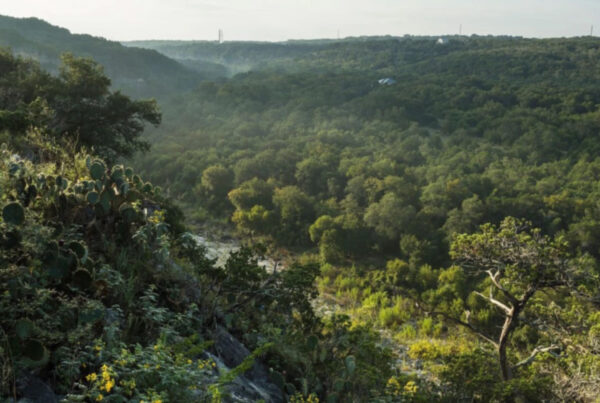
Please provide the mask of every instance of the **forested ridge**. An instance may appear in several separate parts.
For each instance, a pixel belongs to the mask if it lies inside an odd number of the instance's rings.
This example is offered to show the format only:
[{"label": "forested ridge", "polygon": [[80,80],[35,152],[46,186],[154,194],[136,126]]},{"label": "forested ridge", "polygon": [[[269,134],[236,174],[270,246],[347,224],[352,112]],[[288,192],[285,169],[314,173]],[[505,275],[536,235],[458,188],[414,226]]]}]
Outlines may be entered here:
[{"label": "forested ridge", "polygon": [[81,57],[91,57],[103,65],[114,86],[135,96],[148,97],[159,97],[164,94],[182,91],[200,81],[203,76],[188,69],[171,59],[151,50],[135,48],[127,48],[117,42],[87,35],[72,34],[66,29],[55,26],[36,18],[14,18],[0,15],[0,46],[10,48],[17,54],[38,60],[44,69],[56,75],[60,66],[60,57],[62,53],[69,52]]},{"label": "forested ridge", "polygon": [[[210,70],[190,91],[160,92],[159,102],[135,101],[112,88],[101,67],[92,61],[65,54],[58,75],[49,75],[35,63],[4,52],[0,56],[0,124],[2,128],[2,283],[7,285],[1,299],[2,396],[23,397],[23,382],[40,379],[67,400],[221,401],[244,392],[248,400],[311,402],[395,401],[595,401],[600,390],[600,322],[599,307],[600,207],[598,203],[599,41],[593,38],[535,40],[509,37],[449,37],[440,44],[435,37],[348,38],[340,41],[294,41],[278,44],[146,42],[134,44],[156,48],[197,71]],[[184,226],[193,222],[212,232],[229,225],[251,248],[233,254],[223,268],[214,265]],[[283,260],[286,268],[269,272],[255,263],[263,253]],[[259,382],[263,394],[254,395],[238,385]],[[242,350],[241,359],[223,364],[228,350]],[[234,340],[243,347],[223,347],[223,340]]]}]

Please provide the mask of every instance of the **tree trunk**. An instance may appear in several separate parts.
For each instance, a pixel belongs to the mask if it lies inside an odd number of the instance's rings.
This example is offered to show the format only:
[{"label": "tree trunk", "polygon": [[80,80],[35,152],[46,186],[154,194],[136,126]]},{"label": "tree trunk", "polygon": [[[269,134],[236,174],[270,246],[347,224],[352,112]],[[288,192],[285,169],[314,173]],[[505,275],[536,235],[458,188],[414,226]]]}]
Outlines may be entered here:
[{"label": "tree trunk", "polygon": [[511,308],[510,312],[507,314],[498,343],[498,357],[503,381],[509,381],[512,377],[512,372],[506,356],[506,350],[509,338],[513,330],[518,316],[521,310],[520,306],[516,306]]},{"label": "tree trunk", "polygon": [[498,346],[498,355],[500,368],[503,381],[507,381],[511,378],[512,374],[506,356],[506,350],[508,338],[509,331],[512,321],[512,317],[507,317],[504,323]]}]

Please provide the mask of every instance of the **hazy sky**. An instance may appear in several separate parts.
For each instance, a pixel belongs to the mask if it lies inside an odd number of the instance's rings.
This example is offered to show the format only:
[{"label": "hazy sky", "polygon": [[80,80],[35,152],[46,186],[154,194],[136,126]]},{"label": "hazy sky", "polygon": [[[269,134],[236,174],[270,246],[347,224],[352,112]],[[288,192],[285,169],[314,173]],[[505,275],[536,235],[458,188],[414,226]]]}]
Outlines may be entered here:
[{"label": "hazy sky", "polygon": [[576,36],[589,34],[591,25],[596,24],[595,31],[600,35],[600,0],[202,0],[0,0],[0,14],[21,17],[35,16],[78,33],[87,33],[116,40],[151,39],[216,39],[218,29],[223,28],[226,40],[265,40],[274,41],[299,38],[332,38],[337,36],[339,29],[340,36],[426,34],[436,35],[457,33],[462,22],[462,34],[505,34],[535,37]]}]

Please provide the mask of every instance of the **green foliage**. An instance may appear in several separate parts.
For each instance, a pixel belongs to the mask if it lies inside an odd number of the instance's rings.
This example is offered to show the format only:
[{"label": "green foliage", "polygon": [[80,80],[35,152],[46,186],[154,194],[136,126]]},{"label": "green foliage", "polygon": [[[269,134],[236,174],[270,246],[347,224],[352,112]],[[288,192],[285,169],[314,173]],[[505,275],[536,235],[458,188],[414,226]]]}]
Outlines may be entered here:
[{"label": "green foliage", "polygon": [[205,169],[202,174],[201,184],[206,190],[216,197],[224,197],[231,188],[233,179],[230,171],[220,165],[214,165]]},{"label": "green foliage", "polygon": [[379,202],[371,204],[365,212],[364,220],[367,226],[372,227],[378,235],[385,237],[392,240],[398,240],[400,232],[405,232],[412,225],[416,212],[412,206],[404,206],[401,200],[393,193],[386,193]]},{"label": "green foliage", "polygon": [[[262,236],[287,247],[308,243],[305,232],[320,216],[330,216],[336,223],[336,240],[321,247],[330,260],[349,257],[365,258],[375,254],[410,256],[398,242],[416,237],[418,245],[410,250],[415,264],[448,265],[448,245],[453,233],[471,232],[484,222],[498,223],[507,215],[526,217],[545,232],[568,231],[568,237],[582,239],[587,252],[598,254],[600,237],[596,236],[593,180],[595,176],[593,155],[598,97],[588,58],[598,50],[596,40],[585,38],[535,41],[521,38],[452,37],[448,46],[436,46],[434,38],[353,38],[338,42],[311,42],[276,44],[145,43],[169,54],[230,63],[239,55],[252,66],[257,55],[273,51],[264,65],[221,82],[205,83],[195,93],[184,96],[186,109],[178,102],[164,105],[168,131],[152,133],[156,152],[135,162],[158,183],[165,184],[195,210],[199,204],[211,214],[240,221],[257,204],[270,213],[270,222],[241,228],[242,232]],[[308,197],[308,204],[291,217],[273,205],[273,189],[296,188]],[[229,185],[229,202],[208,191],[199,172],[218,167],[223,176],[221,195]],[[394,86],[377,86],[378,77],[396,77]],[[234,174],[233,184],[225,173]]]},{"label": "green foliage", "polygon": [[101,340],[97,340],[87,353],[91,360],[86,366],[84,381],[79,392],[69,394],[68,398],[74,400],[100,400],[119,401],[138,400],[155,401],[159,400],[170,401],[187,401],[197,399],[209,399],[210,395],[207,389],[217,384],[218,374],[215,362],[210,359],[193,359],[178,350],[182,343],[173,345],[164,344],[164,340],[159,340],[156,344],[144,347],[138,344],[131,347],[122,345],[120,350],[107,351]]},{"label": "green foliage", "polygon": [[[519,38],[457,37],[438,47],[431,38],[405,37],[276,44],[147,44],[169,52],[228,65],[232,72],[265,61],[253,71],[206,84],[165,104],[166,126],[140,139],[143,122],[159,123],[153,103],[131,100],[108,89],[109,81],[97,63],[67,55],[57,78],[42,72],[36,64],[2,53],[0,88],[11,95],[0,108],[2,137],[38,165],[3,152],[0,189],[4,206],[20,205],[23,219],[3,214],[0,243],[1,279],[8,292],[1,295],[2,351],[14,352],[15,362],[1,361],[3,394],[12,394],[11,379],[20,369],[33,369],[51,381],[59,392],[90,400],[99,398],[190,400],[194,397],[217,400],[227,395],[227,384],[259,360],[268,366],[271,379],[289,401],[467,401],[551,400],[584,401],[597,397],[598,259],[600,255],[600,215],[597,201],[600,160],[596,159],[600,96],[594,65],[599,43],[593,38],[534,40]],[[183,214],[163,197],[160,189],[122,166],[107,167],[97,156],[85,160],[75,152],[81,145],[110,160],[146,147],[146,141],[155,143],[154,152],[133,162],[145,175],[203,215],[224,221],[230,218],[242,236],[301,253],[302,264],[286,261],[284,270],[268,271],[258,265],[256,253],[244,248],[233,254],[222,268],[213,264],[182,226]],[[212,329],[223,327],[255,352],[229,373],[194,368],[206,343],[186,344],[194,334],[210,339]],[[62,139],[51,145],[31,141],[35,133]],[[395,77],[394,86],[378,86],[377,78]],[[348,313],[319,318],[314,309]],[[315,279],[322,298],[316,301]]]},{"label": "green foliage", "polygon": [[[74,392],[73,385],[81,381],[83,368],[99,365],[88,359],[95,339],[104,341],[109,356],[124,348],[118,340],[144,344],[158,339],[160,330],[170,329],[170,340],[177,340],[181,333],[190,332],[195,319],[184,314],[192,302],[189,298],[174,304],[164,297],[156,297],[149,307],[139,306],[138,297],[143,305],[143,293],[155,283],[162,283],[167,290],[184,279],[172,268],[160,274],[155,267],[169,263],[161,252],[168,246],[169,227],[153,215],[146,217],[141,206],[151,204],[160,210],[160,199],[141,190],[134,194],[111,191],[125,183],[134,184],[119,176],[109,175],[103,163],[96,160],[85,173],[79,170],[86,166],[84,156],[76,155],[73,165],[37,164],[16,158],[5,148],[0,155],[2,199],[16,197],[22,202],[13,202],[5,206],[0,234],[3,241],[0,251],[0,282],[6,287],[0,298],[2,345],[12,359],[7,363],[3,361],[2,395],[15,395],[14,381],[24,370],[33,368],[48,374],[57,393]],[[91,190],[110,195],[107,209],[100,209],[88,200]],[[153,309],[152,319],[132,320],[141,309]],[[184,375],[188,371],[180,368],[180,384],[191,385]],[[175,384],[163,388],[174,397]],[[126,278],[137,279],[133,284],[124,284]],[[146,389],[158,390],[155,384],[147,384]],[[34,195],[31,191],[32,185],[38,189]],[[174,376],[172,372],[165,372],[165,377]],[[104,167],[101,173],[94,167]],[[91,175],[102,179],[92,180]]]},{"label": "green foliage", "polygon": [[[5,51],[0,51],[0,59],[5,69],[6,79],[0,80],[0,89],[8,93],[15,92],[20,95],[0,106],[0,129],[7,130],[15,137],[22,136],[32,126],[37,126],[61,141],[69,140],[76,148],[94,148],[96,153],[103,158],[112,161],[121,156],[130,156],[137,151],[147,151],[150,145],[140,137],[146,123],[156,126],[162,119],[155,101],[151,100],[135,101],[117,91],[110,91],[111,82],[99,64],[90,59],[78,58],[68,53],[64,54],[58,77],[51,76],[43,72],[32,62],[22,60]],[[94,167],[93,177],[101,171],[101,167]],[[13,145],[17,145],[19,140],[12,138]],[[59,178],[60,186],[66,187]],[[12,75],[19,79],[11,79]]]},{"label": "green foliage", "polygon": [[[532,40],[519,37],[451,37],[448,44],[438,47],[432,37],[372,38],[281,44],[145,43],[173,55],[223,62],[235,72],[242,60],[253,70],[219,82],[202,84],[196,93],[185,96],[186,109],[179,104],[165,105],[167,120],[179,131],[157,132],[152,138],[161,150],[135,162],[157,181],[165,183],[188,204],[208,205],[206,214],[233,220],[241,235],[307,253],[303,258],[323,264],[319,288],[327,309],[339,309],[351,315],[357,323],[375,323],[397,341],[464,338],[466,344],[489,343],[478,350],[461,350],[460,361],[452,362],[438,355],[430,362],[442,367],[468,368],[469,362],[482,360],[477,376],[482,395],[466,386],[456,399],[477,400],[531,398],[531,385],[553,393],[565,389],[546,382],[545,373],[566,380],[577,359],[567,365],[558,361],[574,345],[590,345],[556,329],[571,329],[588,335],[590,327],[579,313],[596,311],[600,234],[597,184],[598,176],[597,144],[599,92],[592,62],[599,49],[595,38]],[[482,358],[498,349],[485,340],[497,335],[507,316],[500,304],[490,303],[490,298],[508,307],[509,299],[486,272],[492,268],[505,291],[520,298],[532,286],[536,291],[508,337],[506,360],[514,367],[512,379],[502,383],[498,370],[492,383],[486,383],[489,361]],[[203,186],[198,173],[216,165],[235,174],[227,196],[235,211],[225,203],[216,203],[210,195],[186,192]],[[404,388],[410,380],[425,394],[413,393],[416,401],[435,389],[421,379],[400,379],[395,390],[408,401]],[[466,384],[468,377],[448,378],[447,390]],[[396,78],[395,86],[376,85],[381,77]],[[536,347],[552,349],[527,361]],[[507,215],[531,222],[504,221]],[[586,399],[573,393],[567,400]],[[495,260],[506,267],[489,266]],[[536,372],[541,382],[532,381]],[[572,294],[585,295],[581,301]]]},{"label": "green foliage", "polygon": [[92,179],[96,180],[100,180],[102,179],[104,175],[106,170],[106,166],[100,161],[94,161],[89,167],[90,175]]},{"label": "green foliage", "polygon": [[13,225],[21,225],[25,218],[24,214],[24,210],[20,203],[16,202],[12,202],[4,206],[2,212],[3,222]]},{"label": "green foliage", "polygon": [[446,362],[439,375],[442,381],[448,388],[446,398],[449,400],[463,400],[470,399],[483,402],[500,400],[495,389],[497,384],[497,370],[492,356],[487,352],[480,350],[475,350],[446,356],[442,359]]}]

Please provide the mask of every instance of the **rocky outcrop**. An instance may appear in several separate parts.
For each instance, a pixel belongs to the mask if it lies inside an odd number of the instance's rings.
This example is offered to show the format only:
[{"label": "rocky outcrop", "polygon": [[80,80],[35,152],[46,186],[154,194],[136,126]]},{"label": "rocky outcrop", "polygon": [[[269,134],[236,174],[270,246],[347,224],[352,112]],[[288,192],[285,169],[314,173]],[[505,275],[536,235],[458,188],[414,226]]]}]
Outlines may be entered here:
[{"label": "rocky outcrop", "polygon": [[[269,374],[267,368],[259,362],[255,362],[253,366],[244,374],[236,379],[227,387],[231,401],[244,402],[254,402],[260,400],[267,402],[278,403],[284,401],[282,391],[273,383],[269,379]],[[214,338],[215,343],[214,348],[216,356],[212,358],[220,364],[228,368],[234,368],[242,363],[251,353],[245,346],[229,333],[226,329],[219,327],[215,333]]]}]

